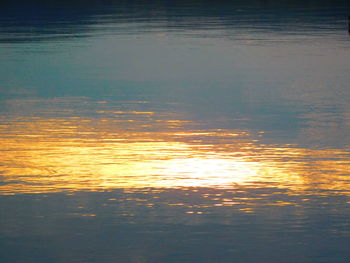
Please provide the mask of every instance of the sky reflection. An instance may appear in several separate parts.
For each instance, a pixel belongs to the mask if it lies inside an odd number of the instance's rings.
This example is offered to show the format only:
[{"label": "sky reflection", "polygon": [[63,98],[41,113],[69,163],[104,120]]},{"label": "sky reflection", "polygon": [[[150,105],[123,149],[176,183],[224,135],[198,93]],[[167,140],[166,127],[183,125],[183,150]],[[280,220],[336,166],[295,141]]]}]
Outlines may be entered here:
[{"label": "sky reflection", "polygon": [[83,116],[50,118],[42,116],[12,117],[2,121],[1,132],[2,165],[0,169],[2,176],[1,194],[38,193],[70,191],[101,191],[118,189],[167,188],[179,188],[183,189],[203,187],[221,189],[245,187],[272,187],[297,191],[312,189],[341,191],[347,194],[350,182],[347,177],[350,158],[349,149],[314,149],[291,145],[264,144],[263,139],[264,134],[246,130],[212,129],[196,129],[193,121],[175,119],[174,114],[162,112],[131,110],[97,110],[95,118]]},{"label": "sky reflection", "polygon": [[321,1],[317,0],[209,0],[150,1],[136,0],[3,0],[0,4],[0,209],[0,263],[116,263],[227,263],[349,263],[350,213],[350,93],[348,16],[350,12],[350,2],[346,0]]}]

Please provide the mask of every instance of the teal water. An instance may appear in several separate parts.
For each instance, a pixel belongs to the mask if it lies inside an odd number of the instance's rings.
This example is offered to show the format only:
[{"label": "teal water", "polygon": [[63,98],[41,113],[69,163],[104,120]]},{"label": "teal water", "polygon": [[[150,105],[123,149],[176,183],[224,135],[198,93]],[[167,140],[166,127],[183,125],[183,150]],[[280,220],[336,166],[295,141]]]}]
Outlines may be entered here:
[{"label": "teal water", "polygon": [[7,263],[55,262],[59,263],[92,262],[104,263],[117,262],[211,262],[350,263],[350,173],[350,102],[350,40],[347,17],[350,13],[350,5],[345,1],[252,1],[158,1],[151,3],[140,1],[6,1],[0,5],[0,240],[0,262]]}]

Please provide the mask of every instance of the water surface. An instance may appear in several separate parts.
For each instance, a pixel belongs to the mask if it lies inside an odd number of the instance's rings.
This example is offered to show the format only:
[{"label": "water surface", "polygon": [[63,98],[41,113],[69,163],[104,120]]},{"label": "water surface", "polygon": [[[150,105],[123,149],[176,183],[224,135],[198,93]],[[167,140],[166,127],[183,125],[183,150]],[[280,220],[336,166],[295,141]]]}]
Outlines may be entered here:
[{"label": "water surface", "polygon": [[349,262],[350,224],[350,120],[349,87],[350,51],[347,18],[350,8],[346,1],[323,2],[273,1],[188,1],[146,3],[142,1],[62,1],[37,1],[27,2],[16,1],[2,3],[0,25],[0,174],[1,178],[0,261],[5,263],[56,262],[298,262]]}]

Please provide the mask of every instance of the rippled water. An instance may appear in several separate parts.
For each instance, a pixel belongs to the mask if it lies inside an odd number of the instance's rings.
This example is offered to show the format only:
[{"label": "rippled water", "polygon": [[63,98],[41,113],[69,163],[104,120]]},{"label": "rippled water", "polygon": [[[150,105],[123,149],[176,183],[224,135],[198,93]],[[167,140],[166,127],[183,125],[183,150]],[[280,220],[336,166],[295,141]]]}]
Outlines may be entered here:
[{"label": "rippled water", "polygon": [[0,144],[0,263],[78,262],[208,262],[350,263],[350,102],[350,41],[347,18],[350,8],[346,1],[319,2],[315,1],[187,1],[146,3],[142,1],[5,1],[0,8]]}]

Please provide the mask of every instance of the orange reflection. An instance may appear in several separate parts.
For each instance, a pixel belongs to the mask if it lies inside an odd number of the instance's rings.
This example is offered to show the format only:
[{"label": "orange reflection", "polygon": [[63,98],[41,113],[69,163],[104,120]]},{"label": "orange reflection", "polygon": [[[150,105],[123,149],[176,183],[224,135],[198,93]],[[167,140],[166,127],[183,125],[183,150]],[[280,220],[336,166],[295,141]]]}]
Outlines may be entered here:
[{"label": "orange reflection", "polygon": [[[134,112],[125,112],[129,118],[124,119],[40,118],[14,119],[3,123],[0,134],[2,154],[0,170],[3,182],[1,194],[34,193],[69,191],[101,191],[122,188],[185,188],[190,187],[235,188],[241,185],[248,185],[252,187],[276,187],[294,190],[319,189],[333,189],[345,191],[350,189],[350,183],[347,178],[350,158],[348,152],[340,150],[317,150],[288,147],[271,147],[259,144],[245,131],[214,130],[206,131],[187,130],[183,127],[183,121],[175,120],[142,120],[131,117],[142,114],[155,116],[153,112]],[[147,127],[153,127],[153,131],[146,131]]]}]

